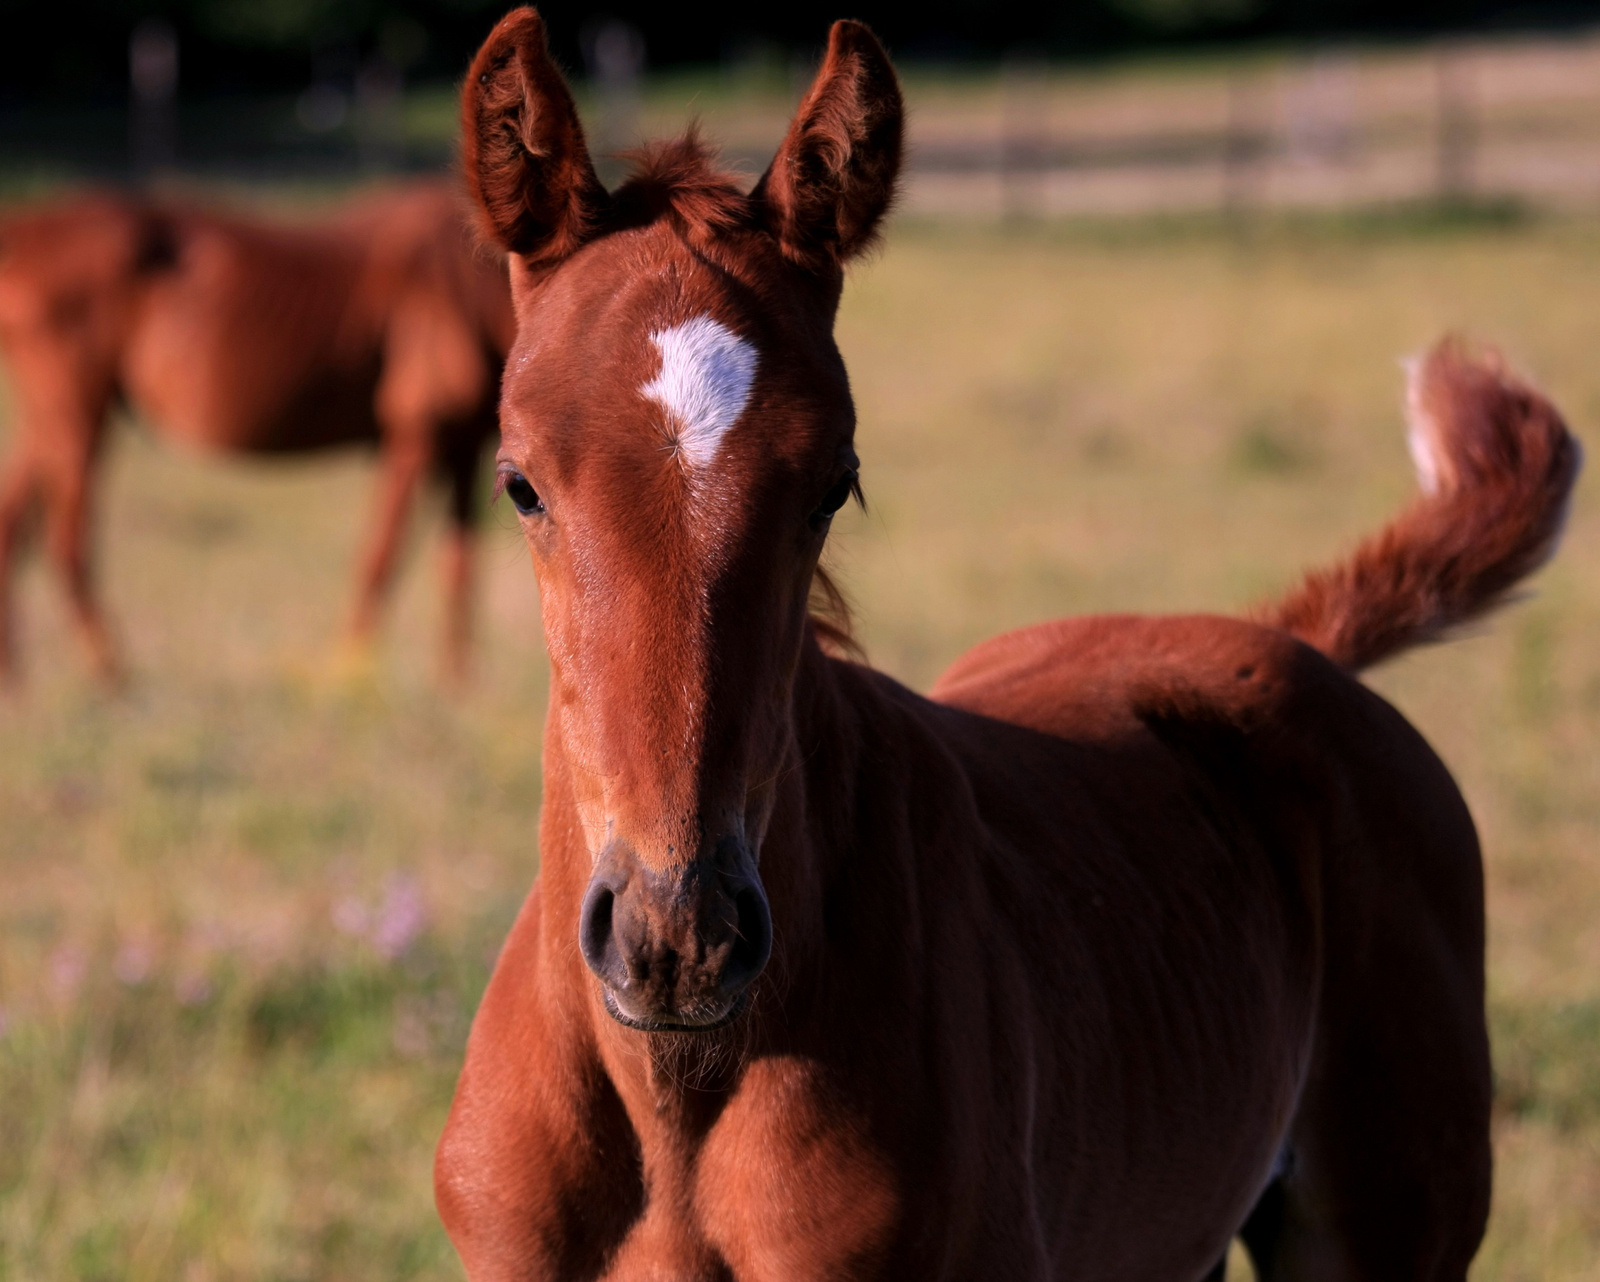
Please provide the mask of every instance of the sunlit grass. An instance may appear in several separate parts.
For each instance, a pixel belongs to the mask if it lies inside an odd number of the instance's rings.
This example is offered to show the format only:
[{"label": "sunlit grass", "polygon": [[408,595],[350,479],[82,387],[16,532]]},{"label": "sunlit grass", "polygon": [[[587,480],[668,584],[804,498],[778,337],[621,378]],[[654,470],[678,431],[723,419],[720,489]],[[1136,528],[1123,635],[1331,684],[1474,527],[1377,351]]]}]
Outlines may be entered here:
[{"label": "sunlit grass", "polygon": [[[101,572],[134,668],[129,694],[111,700],[88,688],[52,584],[33,563],[22,581],[27,693],[0,713],[0,1279],[459,1277],[431,1208],[427,1173],[470,1013],[498,940],[534,874],[544,676],[531,574],[509,521],[488,524],[478,684],[459,702],[440,695],[432,678],[437,603],[425,520],[386,640],[369,672],[332,663],[371,472],[357,456],[272,466],[198,462],[121,430],[105,480]],[[1266,221],[1241,229],[1208,219],[1042,226],[1005,233],[906,223],[848,287],[839,329],[857,397],[868,512],[840,518],[833,555],[874,661],[921,687],[966,645],[1003,628],[1077,610],[1239,609],[1374,526],[1410,494],[1396,361],[1451,328],[1494,340],[1553,393],[1592,448],[1600,401],[1600,223],[1410,216]],[[1576,1282],[1600,1271],[1600,564],[1593,476],[1582,485],[1566,546],[1533,595],[1467,640],[1407,657],[1372,678],[1441,749],[1479,816],[1490,870],[1492,1019],[1501,1081],[1497,1206],[1476,1282]]]}]

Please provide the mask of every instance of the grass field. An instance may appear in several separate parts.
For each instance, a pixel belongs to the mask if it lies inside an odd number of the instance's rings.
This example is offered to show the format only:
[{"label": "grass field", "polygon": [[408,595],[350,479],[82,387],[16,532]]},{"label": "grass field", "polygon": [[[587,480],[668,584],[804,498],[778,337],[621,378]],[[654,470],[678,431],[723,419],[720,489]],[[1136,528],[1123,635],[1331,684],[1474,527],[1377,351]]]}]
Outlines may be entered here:
[{"label": "grass field", "polygon": [[[329,660],[367,502],[370,462],[357,456],[252,466],[179,457],[135,427],[119,431],[105,480],[99,540],[104,580],[136,677],[115,700],[90,689],[52,585],[31,561],[21,583],[29,687],[0,719],[0,1280],[458,1278],[459,1270],[432,1213],[428,1170],[471,1013],[501,935],[536,872],[544,668],[532,578],[508,516],[492,515],[484,547],[480,672],[464,699],[443,698],[431,677],[437,603],[425,520],[374,670],[333,674]],[[1412,488],[1399,419],[1400,358],[1451,327],[1495,341],[1551,391],[1594,450],[1600,402],[1600,222],[1379,217],[1226,227],[1194,221],[988,231],[903,223],[849,286],[838,330],[856,390],[869,512],[840,519],[832,552],[873,660],[918,687],[981,636],[1057,613],[1240,608],[1390,514]],[[1396,662],[1371,677],[1436,743],[1475,807],[1489,859],[1492,1007],[1500,1080],[1496,1209],[1476,1282],[1578,1282],[1600,1273],[1600,508],[1593,473],[1580,491],[1565,549],[1532,594],[1473,637]]]}]

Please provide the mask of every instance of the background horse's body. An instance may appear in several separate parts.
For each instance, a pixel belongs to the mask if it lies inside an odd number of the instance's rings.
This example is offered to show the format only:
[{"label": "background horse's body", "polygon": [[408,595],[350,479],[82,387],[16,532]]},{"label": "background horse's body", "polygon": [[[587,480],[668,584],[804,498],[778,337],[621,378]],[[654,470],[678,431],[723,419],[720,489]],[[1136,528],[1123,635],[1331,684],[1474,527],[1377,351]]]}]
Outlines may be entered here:
[{"label": "background horse's body", "polygon": [[431,471],[449,488],[452,523],[447,563],[448,663],[458,668],[464,657],[473,494],[482,445],[492,435],[499,370],[510,335],[510,311],[501,268],[477,251],[454,194],[445,186],[424,185],[371,196],[323,222],[277,225],[175,205],[96,195],[15,217],[0,226],[0,343],[11,372],[16,414],[12,451],[0,480],[0,673],[10,668],[7,580],[25,519],[36,503],[44,506],[50,552],[69,589],[75,616],[99,667],[110,675],[117,661],[92,588],[88,541],[90,483],[109,410],[121,399],[140,412],[157,432],[194,447],[226,453],[278,453],[376,441],[385,456],[376,520],[363,564],[352,630],[363,638],[373,629],[413,491]]},{"label": "background horse's body", "polygon": [[439,1209],[472,1277],[773,1282],[810,1278],[1198,1281],[1241,1232],[1267,1282],[1391,1278],[1462,1282],[1488,1215],[1490,1078],[1483,1006],[1483,885],[1477,839],[1459,792],[1430,748],[1353,674],[1486,611],[1554,550],[1580,454],[1553,407],[1498,366],[1445,343],[1412,371],[1410,417],[1423,494],[1375,537],[1249,622],[1206,617],[1066,620],[999,637],[960,659],[926,698],[826,652],[806,605],[831,518],[858,487],[853,408],[830,330],[845,261],[868,244],[895,182],[901,106],[892,67],[865,28],[843,22],[770,170],[748,195],[712,169],[693,138],[655,150],[616,194],[600,187],[535,13],[506,17],[480,52],[464,89],[466,171],[491,233],[509,250],[519,333],[504,385],[499,472],[536,566],[551,669],[538,880],[481,1003],[435,1173]]}]

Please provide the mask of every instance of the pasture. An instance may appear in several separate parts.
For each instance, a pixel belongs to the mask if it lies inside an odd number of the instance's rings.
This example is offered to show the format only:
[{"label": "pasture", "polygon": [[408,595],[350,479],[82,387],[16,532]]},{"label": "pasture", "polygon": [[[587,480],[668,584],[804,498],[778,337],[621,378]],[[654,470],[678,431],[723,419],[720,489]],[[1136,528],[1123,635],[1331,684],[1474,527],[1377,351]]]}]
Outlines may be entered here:
[{"label": "pasture", "polygon": [[[544,669],[533,580],[509,513],[491,512],[483,546],[477,680],[459,701],[443,696],[431,670],[439,604],[431,565],[409,562],[380,649],[369,663],[332,653],[367,509],[370,459],[359,454],[252,466],[182,457],[120,423],[106,471],[98,539],[104,588],[134,674],[122,697],[92,689],[52,585],[31,558],[20,585],[26,689],[0,712],[0,1279],[456,1278],[460,1272],[431,1208],[429,1170],[471,1013],[501,937],[536,871]],[[1520,217],[1501,215],[1306,216],[1229,225],[1198,218],[1026,225],[1000,230],[903,220],[847,288],[838,331],[855,390],[868,512],[840,516],[830,552],[873,662],[920,688],[966,646],[1001,629],[1072,611],[1240,610],[1375,526],[1410,495],[1396,361],[1452,327],[1497,343],[1551,394],[1594,454],[1600,446],[1600,220]],[[1477,1282],[1575,1282],[1600,1273],[1600,520],[1594,471],[1581,484],[1565,546],[1526,599],[1471,637],[1379,669],[1372,682],[1418,724],[1457,774],[1479,822],[1489,865],[1490,994],[1499,1078],[1497,1200]]]}]

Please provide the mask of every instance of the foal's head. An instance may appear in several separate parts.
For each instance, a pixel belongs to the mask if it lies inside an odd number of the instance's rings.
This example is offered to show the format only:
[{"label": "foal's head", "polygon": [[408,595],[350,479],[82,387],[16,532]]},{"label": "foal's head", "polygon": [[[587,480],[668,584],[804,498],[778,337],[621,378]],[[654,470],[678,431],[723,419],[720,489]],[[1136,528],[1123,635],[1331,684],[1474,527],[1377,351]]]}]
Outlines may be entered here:
[{"label": "foal's head", "polygon": [[464,91],[465,170],[487,230],[509,253],[519,332],[503,381],[499,482],[519,513],[538,576],[552,670],[551,730],[568,765],[590,864],[580,918],[571,923],[609,1013],[627,1025],[654,1030],[710,1029],[734,1018],[771,952],[772,921],[758,866],[781,776],[795,759],[790,693],[807,632],[807,597],[832,515],[858,490],[852,399],[831,331],[846,261],[867,247],[891,198],[899,160],[902,110],[897,82],[883,49],[860,24],[836,23],[823,65],[767,173],[748,196],[712,167],[693,136],[642,153],[633,179],[609,195],[596,178],[569,92],[548,53],[540,17],[526,8],[504,18],[476,57]]}]

